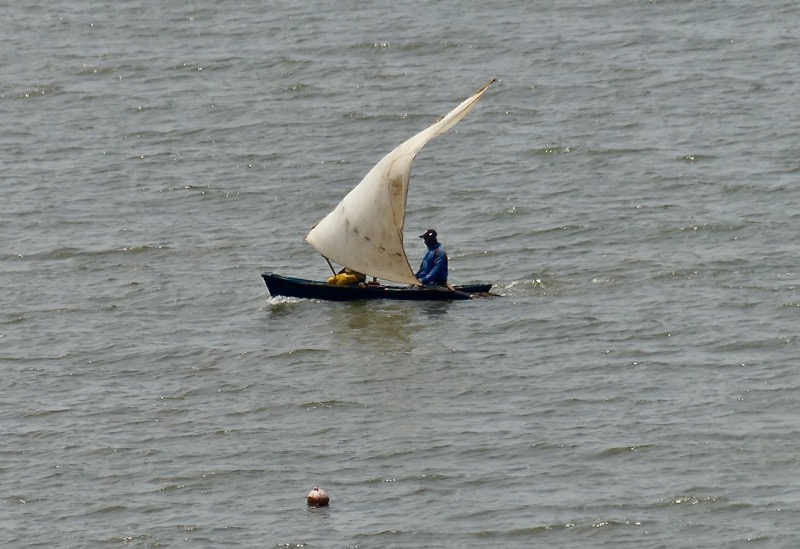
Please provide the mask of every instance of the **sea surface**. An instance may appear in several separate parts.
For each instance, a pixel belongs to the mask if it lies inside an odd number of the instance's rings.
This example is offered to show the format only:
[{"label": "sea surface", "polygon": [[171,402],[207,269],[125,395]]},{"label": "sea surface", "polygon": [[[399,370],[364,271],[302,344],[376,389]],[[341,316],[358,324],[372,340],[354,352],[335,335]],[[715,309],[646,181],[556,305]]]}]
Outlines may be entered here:
[{"label": "sea surface", "polygon": [[[0,548],[212,547],[251,548],[800,547],[800,65],[800,5],[795,0],[397,1],[73,1],[1,3],[0,60]],[[435,227],[450,256],[452,282],[491,281],[500,297],[452,303],[333,303],[270,297],[259,275],[264,271],[323,280],[331,271],[303,238],[385,153],[450,110],[492,78],[497,79],[468,118],[420,152],[412,173],[405,230],[407,254],[415,268],[425,249],[416,235]],[[315,485],[329,492],[330,507],[310,510],[305,497]]]}]

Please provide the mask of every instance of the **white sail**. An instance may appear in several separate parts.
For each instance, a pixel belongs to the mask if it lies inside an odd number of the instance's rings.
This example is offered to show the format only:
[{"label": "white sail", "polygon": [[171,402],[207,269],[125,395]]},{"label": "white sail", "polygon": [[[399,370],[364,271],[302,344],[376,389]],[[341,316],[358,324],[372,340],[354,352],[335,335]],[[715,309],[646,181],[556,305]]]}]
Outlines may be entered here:
[{"label": "white sail", "polygon": [[419,284],[409,263],[403,245],[403,233],[409,178],[413,160],[418,153],[433,137],[444,133],[466,116],[494,79],[439,121],[409,139],[385,156],[339,204],[308,233],[305,240],[326,258],[367,275],[399,283]]}]

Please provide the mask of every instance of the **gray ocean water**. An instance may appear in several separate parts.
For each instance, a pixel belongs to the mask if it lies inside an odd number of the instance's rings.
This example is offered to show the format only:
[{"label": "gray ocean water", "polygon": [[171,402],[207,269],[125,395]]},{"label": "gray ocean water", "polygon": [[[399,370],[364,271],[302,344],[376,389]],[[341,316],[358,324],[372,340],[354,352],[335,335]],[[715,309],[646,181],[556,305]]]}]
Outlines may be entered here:
[{"label": "gray ocean water", "polygon": [[[697,0],[298,2],[244,0],[175,2],[5,2],[0,23],[0,279],[3,288],[0,312],[0,547],[186,547],[357,548],[546,547],[800,547],[800,367],[798,265],[800,146],[800,5],[793,1]],[[328,277],[328,266],[302,238],[385,153],[444,114],[492,78],[498,79],[472,113],[448,134],[429,143],[413,165],[405,243],[414,267],[424,251],[416,235],[433,226],[451,255],[451,282],[492,281],[501,298],[453,303],[331,303],[270,297],[259,276],[263,270],[310,278]],[[331,507],[308,510],[304,497],[314,485],[330,493]]]}]

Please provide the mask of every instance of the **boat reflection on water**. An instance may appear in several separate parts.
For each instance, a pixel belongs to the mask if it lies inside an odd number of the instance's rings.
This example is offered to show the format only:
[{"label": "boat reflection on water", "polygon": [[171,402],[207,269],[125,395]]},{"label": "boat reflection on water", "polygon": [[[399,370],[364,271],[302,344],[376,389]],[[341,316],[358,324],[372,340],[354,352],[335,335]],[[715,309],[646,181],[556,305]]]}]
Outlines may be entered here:
[{"label": "boat reflection on water", "polygon": [[[370,346],[381,352],[386,351],[410,350],[413,345],[414,335],[424,331],[432,322],[441,323],[455,304],[448,301],[420,302],[412,305],[393,302],[350,302],[345,306],[330,308],[334,324],[347,328],[348,334],[356,343]],[[343,336],[344,329],[338,335]]]},{"label": "boat reflection on water", "polygon": [[[453,303],[448,301],[441,301],[437,302],[426,302],[420,308],[427,316],[431,317],[441,317],[446,315],[449,311]],[[436,320],[440,320],[439,318]]]},{"label": "boat reflection on water", "polygon": [[331,312],[342,317],[338,324],[349,328],[352,336],[358,343],[380,343],[383,349],[387,343],[396,343],[405,345],[410,343],[409,335],[413,328],[410,308],[387,302],[362,302],[349,302],[345,306],[332,308]]}]

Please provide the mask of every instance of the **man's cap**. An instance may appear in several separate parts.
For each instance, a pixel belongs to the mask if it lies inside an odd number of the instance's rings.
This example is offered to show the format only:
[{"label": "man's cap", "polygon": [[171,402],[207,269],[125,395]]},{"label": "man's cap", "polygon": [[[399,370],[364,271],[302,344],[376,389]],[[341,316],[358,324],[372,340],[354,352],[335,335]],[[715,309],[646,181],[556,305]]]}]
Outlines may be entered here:
[{"label": "man's cap", "polygon": [[419,238],[424,238],[422,239],[431,238],[436,239],[437,237],[437,232],[433,229],[428,229],[426,232],[419,236]]}]

